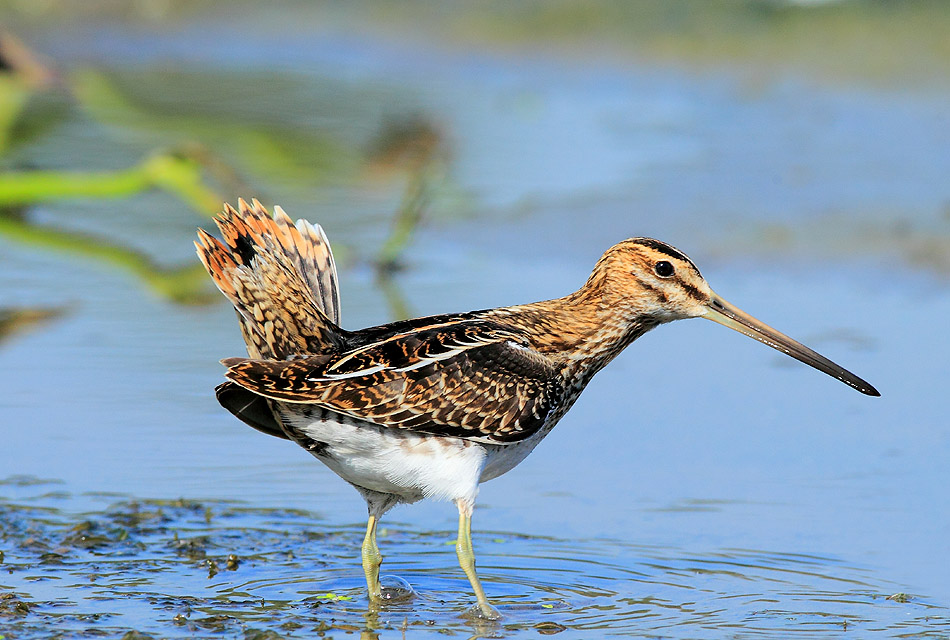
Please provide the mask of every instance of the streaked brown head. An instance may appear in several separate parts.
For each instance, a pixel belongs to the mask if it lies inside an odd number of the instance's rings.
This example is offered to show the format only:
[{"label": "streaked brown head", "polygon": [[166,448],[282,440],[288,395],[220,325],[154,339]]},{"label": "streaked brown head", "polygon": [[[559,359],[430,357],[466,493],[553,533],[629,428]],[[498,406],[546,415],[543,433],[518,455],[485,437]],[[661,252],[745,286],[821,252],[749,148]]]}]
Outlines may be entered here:
[{"label": "streaked brown head", "polygon": [[584,288],[579,293],[592,297],[615,313],[619,311],[632,322],[647,320],[653,325],[688,318],[703,317],[738,331],[840,380],[866,395],[879,396],[879,392],[867,382],[805,346],[742,311],[719,296],[710,288],[693,262],[684,254],[668,244],[649,238],[631,238],[611,247],[601,258]]},{"label": "streaked brown head", "polygon": [[595,292],[600,302],[614,310],[624,310],[630,318],[650,318],[655,324],[704,315],[712,292],[696,266],[686,255],[669,245],[650,238],[632,238],[619,243],[607,250],[597,264],[585,288],[591,293]]}]

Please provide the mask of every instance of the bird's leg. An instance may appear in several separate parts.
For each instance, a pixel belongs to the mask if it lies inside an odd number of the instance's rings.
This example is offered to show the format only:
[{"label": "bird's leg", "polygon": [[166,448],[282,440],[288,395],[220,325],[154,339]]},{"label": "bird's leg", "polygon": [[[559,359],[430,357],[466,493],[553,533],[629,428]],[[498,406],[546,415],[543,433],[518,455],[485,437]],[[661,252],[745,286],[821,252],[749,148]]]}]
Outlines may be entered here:
[{"label": "bird's leg", "polygon": [[376,603],[384,599],[379,577],[379,571],[382,561],[382,556],[379,551],[376,540],[377,528],[378,521],[385,513],[399,502],[399,497],[395,495],[382,493],[362,488],[355,485],[367,502],[368,519],[366,532],[361,550],[363,567],[368,589],[370,601]]},{"label": "bird's leg", "polygon": [[367,528],[362,547],[362,560],[363,568],[371,601],[377,601],[381,599],[381,587],[379,579],[379,570],[382,560],[376,541],[376,533],[378,518],[376,514],[370,513],[368,520]]},{"label": "bird's leg", "polygon": [[466,501],[456,500],[459,511],[459,528],[456,549],[460,565],[470,582],[476,596],[482,615],[491,620],[499,619],[500,615],[489,603],[475,570],[475,557],[471,537],[471,518],[473,505]]}]

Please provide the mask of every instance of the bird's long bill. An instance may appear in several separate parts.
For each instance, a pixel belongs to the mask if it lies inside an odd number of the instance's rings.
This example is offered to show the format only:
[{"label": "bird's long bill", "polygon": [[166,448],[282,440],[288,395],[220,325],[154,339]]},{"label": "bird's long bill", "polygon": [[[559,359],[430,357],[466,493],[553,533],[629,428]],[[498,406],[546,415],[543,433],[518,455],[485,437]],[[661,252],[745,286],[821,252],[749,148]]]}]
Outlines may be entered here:
[{"label": "bird's long bill", "polygon": [[708,311],[704,317],[751,337],[847,384],[866,395],[879,396],[880,394],[875,388],[864,380],[805,346],[753,317],[731,304],[714,295],[708,305]]}]

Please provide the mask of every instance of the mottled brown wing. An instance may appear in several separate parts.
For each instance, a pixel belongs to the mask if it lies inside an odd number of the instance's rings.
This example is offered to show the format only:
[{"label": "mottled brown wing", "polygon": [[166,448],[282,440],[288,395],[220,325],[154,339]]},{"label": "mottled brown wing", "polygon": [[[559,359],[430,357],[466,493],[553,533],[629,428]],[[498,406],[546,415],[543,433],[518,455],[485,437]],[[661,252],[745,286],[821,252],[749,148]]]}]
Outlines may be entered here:
[{"label": "mottled brown wing", "polygon": [[519,333],[488,323],[467,321],[396,335],[340,355],[318,355],[287,361],[231,359],[222,362],[229,366],[226,377],[250,391],[279,401],[315,404],[374,424],[421,432],[501,443],[516,442],[535,433],[558,403],[562,390],[557,367],[545,356],[530,348]]}]

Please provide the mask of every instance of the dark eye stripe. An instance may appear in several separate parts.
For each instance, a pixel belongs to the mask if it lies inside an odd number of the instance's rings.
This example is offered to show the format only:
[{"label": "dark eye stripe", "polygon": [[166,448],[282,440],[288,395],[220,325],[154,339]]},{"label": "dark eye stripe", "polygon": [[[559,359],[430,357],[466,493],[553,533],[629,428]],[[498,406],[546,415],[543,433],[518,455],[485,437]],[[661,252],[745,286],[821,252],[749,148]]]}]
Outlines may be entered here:
[{"label": "dark eye stripe", "polygon": [[694,286],[688,283],[681,281],[679,284],[687,293],[690,297],[698,301],[703,301],[704,297],[702,293]]},{"label": "dark eye stripe", "polygon": [[640,280],[640,286],[646,290],[656,294],[663,304],[669,303],[669,298],[665,292],[660,289]]},{"label": "dark eye stripe", "polygon": [[683,261],[691,265],[694,270],[699,274],[699,270],[693,262],[684,254],[673,247],[667,244],[652,238],[633,238],[632,240],[638,244],[648,247],[672,258]]}]

